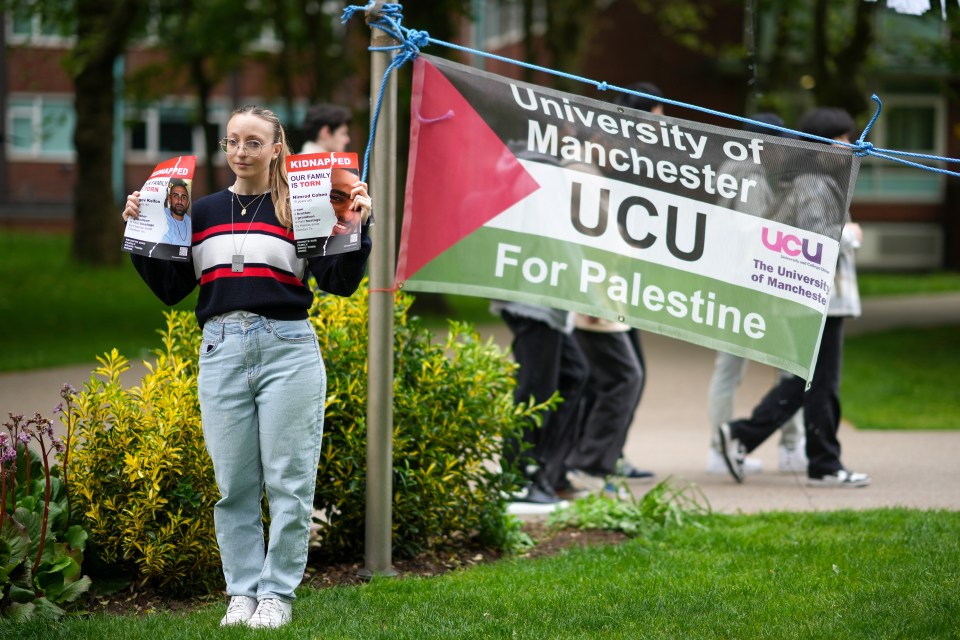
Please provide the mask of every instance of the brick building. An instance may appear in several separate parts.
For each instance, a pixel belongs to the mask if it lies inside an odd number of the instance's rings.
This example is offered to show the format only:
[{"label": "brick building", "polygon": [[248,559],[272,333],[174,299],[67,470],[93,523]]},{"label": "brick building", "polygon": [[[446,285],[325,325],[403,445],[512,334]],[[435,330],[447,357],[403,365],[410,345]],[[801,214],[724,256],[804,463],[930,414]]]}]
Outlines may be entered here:
[{"label": "brick building", "polygon": [[[0,160],[0,218],[25,220],[70,219],[77,158],[72,147],[73,122],[72,84],[60,61],[73,42],[45,31],[39,21],[7,18],[1,61],[6,76],[0,76],[0,90],[4,145]],[[960,267],[960,227],[955,216],[960,204],[960,183],[957,179],[866,157],[857,184],[852,214],[865,229],[865,243],[857,258],[862,268],[917,269]],[[621,85],[644,79],[658,84],[668,98],[740,115],[747,101],[747,76],[743,59],[697,53],[664,36],[629,0],[597,0],[595,25],[583,64],[582,76]],[[876,56],[880,62],[868,79],[869,87],[884,100],[884,110],[869,139],[876,146],[951,157],[960,157],[960,103],[954,98],[960,86],[941,64],[923,63],[884,43],[883,34],[910,31],[913,37],[945,42],[949,35],[942,21],[878,12]],[[116,181],[123,194],[139,186],[153,166],[174,154],[196,154],[204,164],[202,128],[193,124],[194,97],[173,87],[168,97],[143,105],[123,104],[123,133],[114,149],[123,166]],[[521,3],[517,0],[474,0],[475,20],[463,25],[461,43],[522,59]],[[292,99],[293,114],[282,97],[266,95],[262,66],[252,61],[214,92],[212,122],[222,123],[235,105],[253,101],[273,108],[288,125],[299,122],[307,105],[301,97]],[[744,41],[744,11],[724,2],[725,10],[717,12],[707,33],[716,51],[732,48]],[[135,48],[123,59],[122,76],[147,61],[152,54]],[[671,115],[729,126],[730,121],[672,108]],[[518,77],[518,68],[503,63],[478,60],[490,71]],[[549,2],[535,2],[534,33],[541,32]],[[600,99],[611,99],[585,84],[582,93]],[[809,102],[809,94],[798,85],[796,103]],[[351,102],[363,104],[367,96],[355,95]],[[221,183],[228,178],[220,157]],[[354,149],[363,146],[355,135]],[[441,56],[447,51],[429,50]],[[762,42],[757,52],[762,61]]]}]

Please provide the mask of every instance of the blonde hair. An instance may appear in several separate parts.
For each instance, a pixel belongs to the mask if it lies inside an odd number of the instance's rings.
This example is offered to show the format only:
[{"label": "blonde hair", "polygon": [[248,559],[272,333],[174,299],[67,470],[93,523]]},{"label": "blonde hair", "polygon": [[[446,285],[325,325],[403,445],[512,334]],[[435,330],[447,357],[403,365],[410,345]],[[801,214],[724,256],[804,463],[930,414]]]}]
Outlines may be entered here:
[{"label": "blonde hair", "polygon": [[288,229],[292,229],[292,217],[290,201],[289,184],[286,166],[286,158],[289,152],[288,145],[283,127],[280,122],[279,117],[271,110],[255,105],[245,105],[235,110],[231,115],[248,114],[262,118],[274,127],[274,143],[281,143],[281,149],[277,157],[271,161],[269,184],[271,191],[271,196],[278,221]]}]

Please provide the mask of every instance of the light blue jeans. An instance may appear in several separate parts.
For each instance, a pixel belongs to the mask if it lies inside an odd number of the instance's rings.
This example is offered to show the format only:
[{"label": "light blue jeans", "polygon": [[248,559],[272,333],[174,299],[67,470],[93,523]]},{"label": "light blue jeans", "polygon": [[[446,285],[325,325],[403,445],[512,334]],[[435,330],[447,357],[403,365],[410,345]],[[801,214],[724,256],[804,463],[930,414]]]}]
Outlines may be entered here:
[{"label": "light blue jeans", "polygon": [[[711,424],[711,447],[720,453],[721,449],[718,432],[720,424],[733,420],[734,402],[737,389],[745,373],[748,359],[722,351],[718,351],[708,393],[708,411]],[[780,445],[792,450],[799,449],[802,453],[805,440],[805,431],[802,408],[781,427]],[[788,372],[778,370],[777,380],[793,376]]]},{"label": "light blue jeans", "polygon": [[[221,497],[214,509],[215,528],[228,595],[293,600],[306,566],[313,501],[322,435],[326,374],[315,331],[308,320],[280,321],[241,311],[215,317],[205,322],[200,350],[198,388],[205,443],[213,464]],[[260,503],[265,489],[270,511],[269,542],[265,549]]]}]

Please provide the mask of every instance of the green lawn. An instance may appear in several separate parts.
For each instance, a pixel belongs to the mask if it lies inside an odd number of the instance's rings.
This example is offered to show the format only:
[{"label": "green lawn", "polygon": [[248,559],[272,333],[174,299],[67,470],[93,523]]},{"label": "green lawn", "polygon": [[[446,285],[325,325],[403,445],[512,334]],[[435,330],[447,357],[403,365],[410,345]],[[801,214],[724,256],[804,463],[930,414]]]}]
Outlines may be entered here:
[{"label": "green lawn", "polygon": [[[119,268],[80,267],[69,262],[69,238],[65,234],[33,233],[0,230],[0,312],[5,330],[0,335],[0,371],[20,370],[96,361],[96,356],[115,347],[132,359],[140,358],[159,345],[156,331],[163,325],[162,310],[167,308],[148,290],[125,255]],[[178,307],[191,310],[195,305],[195,294]]]},{"label": "green lawn", "polygon": [[958,539],[960,512],[885,509],[851,512],[710,516],[701,527],[673,528],[622,544],[568,551],[551,558],[506,560],[434,578],[376,579],[368,585],[317,590],[301,588],[291,624],[279,630],[258,632],[242,628],[220,629],[217,625],[225,605],[209,605],[191,613],[156,612],[135,617],[95,616],[47,624],[38,622],[0,629],[0,635],[24,640],[148,638],[153,639],[209,638],[336,639],[528,638],[532,639],[739,638],[960,638],[960,571]]},{"label": "green lawn", "polygon": [[960,385],[956,381],[960,366],[960,327],[950,326],[941,328],[905,329],[846,337],[841,395],[844,416],[860,429],[960,429]]},{"label": "green lawn", "polygon": [[875,272],[860,272],[857,277],[861,296],[866,297],[905,295],[920,293],[940,293],[960,291],[960,272],[891,273]]}]

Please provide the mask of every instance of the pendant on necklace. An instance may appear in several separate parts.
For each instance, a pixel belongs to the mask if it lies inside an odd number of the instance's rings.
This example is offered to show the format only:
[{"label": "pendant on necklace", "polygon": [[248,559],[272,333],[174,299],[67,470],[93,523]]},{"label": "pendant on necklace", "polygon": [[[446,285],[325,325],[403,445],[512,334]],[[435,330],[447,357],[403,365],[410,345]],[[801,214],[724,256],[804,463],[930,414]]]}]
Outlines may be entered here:
[{"label": "pendant on necklace", "polygon": [[244,270],[244,256],[241,254],[237,254],[232,256],[232,272],[237,273],[242,273]]},{"label": "pendant on necklace", "polygon": [[243,207],[241,211],[241,216],[245,216],[247,211],[246,207]]}]

